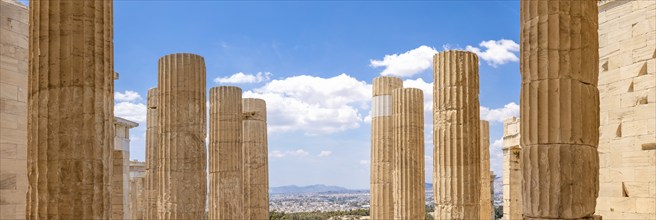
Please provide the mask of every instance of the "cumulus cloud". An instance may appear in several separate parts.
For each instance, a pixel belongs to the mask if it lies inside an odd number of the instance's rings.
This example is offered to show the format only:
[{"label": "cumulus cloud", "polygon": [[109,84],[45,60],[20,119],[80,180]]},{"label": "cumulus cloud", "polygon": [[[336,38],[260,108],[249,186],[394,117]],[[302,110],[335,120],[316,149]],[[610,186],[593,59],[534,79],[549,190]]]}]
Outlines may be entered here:
[{"label": "cumulus cloud", "polygon": [[513,102],[506,104],[504,107],[495,109],[491,109],[487,107],[481,106],[480,109],[480,116],[481,120],[486,120],[492,122],[502,122],[506,119],[515,116],[513,117],[518,117],[519,115],[519,105]]},{"label": "cumulus cloud", "polygon": [[520,47],[517,43],[512,40],[502,39],[497,41],[493,40],[485,41],[481,42],[478,47],[467,45],[466,50],[476,53],[480,59],[484,60],[491,66],[496,67],[505,64],[509,62],[515,62],[520,61],[518,57],[515,53],[519,51]]},{"label": "cumulus cloud", "polygon": [[275,150],[269,153],[269,157],[279,158],[288,157],[288,156],[293,157],[304,157],[309,155],[309,153],[307,151],[300,149],[293,151],[287,151],[283,152],[281,151]]},{"label": "cumulus cloud", "polygon": [[370,60],[370,66],[375,68],[380,67],[386,68],[380,74],[384,76],[388,76],[409,77],[426,70],[432,67],[432,62],[433,56],[437,53],[437,49],[424,45],[423,45],[411,50],[400,54],[385,55],[382,60]]},{"label": "cumulus cloud", "polygon": [[143,98],[136,92],[128,90],[122,93],[120,92],[115,92],[114,97],[115,101],[114,108],[114,112],[115,116],[123,118],[140,123],[146,123],[146,117],[147,107],[144,103],[138,102]]},{"label": "cumulus cloud", "polygon": [[306,135],[313,135],[333,133],[355,128],[358,128],[363,121],[362,111],[369,108],[371,92],[371,85],[345,74],[341,74],[335,77],[325,78],[305,75],[295,76],[279,80],[273,80],[262,87],[244,92],[244,97],[261,98],[267,101],[269,132],[304,131]]},{"label": "cumulus cloud", "polygon": [[493,142],[491,147],[493,148],[491,149],[502,149],[503,145],[503,138],[499,138],[501,139],[494,140],[494,142]]},{"label": "cumulus cloud", "polygon": [[228,83],[233,84],[254,83],[258,83],[269,80],[271,75],[273,75],[269,72],[259,72],[255,74],[249,74],[241,72],[239,72],[227,77],[218,77],[213,80],[216,83]]},{"label": "cumulus cloud", "polygon": [[126,101],[128,102],[141,100],[142,99],[140,95],[137,92],[128,90],[122,93],[120,92],[116,92],[114,93],[114,97],[115,101]]},{"label": "cumulus cloud", "polygon": [[332,151],[321,151],[318,156],[319,157],[326,157],[331,155],[332,153]]}]

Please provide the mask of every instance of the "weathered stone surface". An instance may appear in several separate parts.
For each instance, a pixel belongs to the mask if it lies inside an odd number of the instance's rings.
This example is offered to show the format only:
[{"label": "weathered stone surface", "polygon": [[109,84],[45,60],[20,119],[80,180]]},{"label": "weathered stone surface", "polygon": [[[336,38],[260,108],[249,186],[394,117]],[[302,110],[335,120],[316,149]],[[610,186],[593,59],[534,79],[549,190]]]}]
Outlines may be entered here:
[{"label": "weathered stone surface", "polygon": [[145,185],[146,165],[144,162],[136,161],[130,161],[129,168],[129,211],[130,215],[128,219],[133,220],[150,220],[144,216],[146,210],[145,203],[146,199],[145,194]]},{"label": "weathered stone surface", "polygon": [[371,179],[370,188],[371,192],[370,196],[370,214],[372,219],[377,220],[393,219],[394,215],[394,208],[392,194],[393,147],[392,146],[393,138],[392,134],[393,130],[392,121],[392,90],[404,87],[401,78],[382,76],[373,79],[373,87],[371,145]]},{"label": "weathered stone surface", "polygon": [[130,129],[138,126],[138,124],[134,122],[118,117],[115,117],[115,124],[114,129],[115,129],[113,157],[112,182],[111,202],[112,208],[112,219],[129,219],[131,215],[130,212],[129,195],[130,191],[129,187],[130,183],[130,177],[129,173],[130,165],[130,138],[129,131]]},{"label": "weathered stone surface", "polygon": [[523,217],[529,219],[559,218],[564,219],[591,218],[594,213],[599,187],[599,164],[597,150],[599,134],[599,93],[596,86],[598,79],[598,20],[597,1],[593,0],[570,1],[566,0],[540,1],[522,0],[520,6],[521,10],[521,64],[522,84],[520,101],[521,145],[521,161],[523,204]]},{"label": "weathered stone surface", "polygon": [[479,111],[479,103],[478,58],[476,54],[464,51],[444,51],[434,56],[434,132],[434,160],[433,181],[435,205],[435,219],[478,219],[480,211],[480,176],[481,163],[480,158],[481,152],[480,148]]},{"label": "weathered stone surface", "polygon": [[492,216],[493,208],[491,203],[492,199],[490,192],[491,185],[490,160],[490,153],[489,149],[490,143],[489,134],[490,136],[489,122],[481,119],[480,124],[480,153],[481,167],[480,171],[481,175],[480,180],[481,181],[480,186],[481,189],[480,194],[480,209],[479,217],[481,220],[486,219],[493,219]]},{"label": "weathered stone surface", "polygon": [[394,219],[423,219],[425,215],[424,152],[424,135],[423,94],[422,90],[414,88],[400,88],[392,91],[393,145],[393,166],[392,179],[394,214]]},{"label": "weathered stone surface", "polygon": [[159,136],[158,145],[160,187],[158,197],[158,219],[202,219],[205,213],[207,185],[206,176],[206,147],[205,143],[206,131],[206,76],[204,59],[199,55],[184,53],[166,55],[158,60],[158,100]]},{"label": "weathered stone surface", "polygon": [[48,1],[30,1],[30,39],[30,61],[28,100],[28,176],[29,180],[27,214],[27,219],[110,219],[110,201],[113,139],[114,135],[113,96],[113,1],[87,1],[77,4],[63,0],[50,0]]},{"label": "weathered stone surface", "polygon": [[242,102],[242,91],[239,87],[229,86],[219,86],[210,89],[210,106],[209,167],[210,185],[209,208],[209,219],[244,219],[244,198],[243,169],[244,163],[243,156],[242,133],[242,119],[243,115]]},{"label": "weathered stone surface", "polygon": [[28,8],[15,0],[1,0],[0,5],[0,31],[2,35],[0,39],[0,85],[0,165],[0,202],[0,219],[25,219],[26,195],[28,186],[27,171],[27,131],[28,127],[27,110],[28,72]]},{"label": "weathered stone surface", "polygon": [[266,103],[263,99],[248,98],[242,99],[243,121],[242,119],[243,156],[244,164],[243,168],[244,194],[244,219],[251,219],[264,220],[269,219],[269,204],[268,163],[267,122]]},{"label": "weathered stone surface", "polygon": [[656,95],[656,1],[634,1],[606,0],[599,3],[599,44],[600,57],[598,87],[600,95],[599,159],[600,163],[599,175],[600,185],[599,196],[597,200],[596,212],[605,219],[656,219],[656,146]]},{"label": "weathered stone surface", "polygon": [[520,141],[520,123],[519,118],[514,117],[504,120],[503,153],[503,219],[509,220],[522,218],[522,187],[520,165],[520,154],[521,150]]},{"label": "weathered stone surface", "polygon": [[146,173],[144,186],[145,194],[145,210],[144,219],[157,219],[157,205],[158,191],[160,183],[160,179],[158,178],[159,172],[158,168],[160,159],[158,156],[159,147],[158,142],[159,135],[158,130],[158,119],[157,115],[158,111],[158,105],[157,101],[158,97],[158,92],[157,88],[152,88],[148,90],[147,99],[147,109],[146,136],[146,158],[145,171]]}]

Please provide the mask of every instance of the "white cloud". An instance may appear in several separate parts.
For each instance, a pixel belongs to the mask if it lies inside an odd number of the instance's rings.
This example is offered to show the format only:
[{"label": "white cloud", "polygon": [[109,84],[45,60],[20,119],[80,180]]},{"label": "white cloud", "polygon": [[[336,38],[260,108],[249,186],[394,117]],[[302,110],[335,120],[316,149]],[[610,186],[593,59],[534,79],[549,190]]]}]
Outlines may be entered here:
[{"label": "white cloud", "polygon": [[297,149],[299,150],[282,152],[281,151],[275,150],[269,153],[269,157],[281,158],[289,156],[294,157],[304,157],[309,155],[310,154],[306,151],[301,149]]},{"label": "white cloud", "polygon": [[468,45],[465,50],[476,53],[481,59],[486,61],[489,65],[495,67],[505,64],[509,62],[515,62],[519,61],[518,56],[514,53],[519,51],[520,47],[517,43],[512,40],[503,39],[496,41],[494,40],[484,41],[479,44],[480,48]]},{"label": "white cloud", "polygon": [[369,108],[371,92],[371,85],[345,74],[329,78],[324,78],[306,75],[294,76],[279,80],[274,80],[259,88],[245,92],[244,97],[262,98],[267,101],[267,107],[269,131],[273,132],[304,131],[306,135],[314,135],[338,132],[359,127],[363,120],[362,111]]},{"label": "white cloud", "polygon": [[506,104],[504,107],[496,109],[491,109],[487,107],[481,106],[480,109],[480,116],[481,120],[486,120],[492,122],[496,121],[497,122],[502,122],[506,119],[515,116],[513,117],[518,117],[519,115],[519,105],[513,102]]},{"label": "white cloud", "polygon": [[127,102],[133,101],[137,101],[142,99],[140,95],[137,92],[128,90],[123,93],[117,92],[114,93],[114,97],[115,101],[129,101]]},{"label": "white cloud", "polygon": [[493,148],[491,149],[497,149],[495,148],[502,149],[503,145],[503,138],[499,138],[501,139],[498,139],[493,142],[491,147]]},{"label": "white cloud", "polygon": [[368,160],[361,160],[360,159],[359,164],[366,165],[367,165],[371,162]]},{"label": "white cloud", "polygon": [[233,84],[250,83],[258,83],[269,80],[271,75],[273,75],[269,72],[259,72],[255,74],[249,74],[241,72],[239,72],[227,77],[218,77],[213,80],[216,83],[229,83]]},{"label": "white cloud", "polygon": [[437,53],[437,49],[424,45],[423,45],[411,50],[400,54],[385,55],[382,60],[370,60],[370,66],[375,68],[378,67],[386,67],[380,74],[384,76],[388,76],[409,77],[426,70],[432,67],[433,56]]},{"label": "white cloud", "polygon": [[140,123],[146,123],[146,118],[147,106],[143,103],[137,102],[142,99],[139,93],[132,91],[128,90],[123,93],[115,92],[114,97],[115,100],[114,111],[115,116],[123,118]]},{"label": "white cloud", "polygon": [[124,102],[120,102],[115,104],[114,108],[114,112],[115,116],[127,119],[128,120],[134,121],[138,123],[146,123],[146,117],[147,107],[145,104],[141,103]]},{"label": "white cloud", "polygon": [[332,151],[321,151],[319,155],[317,156],[320,157],[326,157],[331,155],[332,153]]}]

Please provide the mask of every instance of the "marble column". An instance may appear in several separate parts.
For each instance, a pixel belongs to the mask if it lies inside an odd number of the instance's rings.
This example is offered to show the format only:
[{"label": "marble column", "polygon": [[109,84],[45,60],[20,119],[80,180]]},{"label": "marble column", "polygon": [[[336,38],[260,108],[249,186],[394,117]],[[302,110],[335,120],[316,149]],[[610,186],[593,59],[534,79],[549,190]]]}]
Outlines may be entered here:
[{"label": "marble column", "polygon": [[113,102],[114,83],[113,72],[113,1],[93,1],[75,2],[64,0],[34,0],[30,2],[29,37],[28,136],[28,200],[26,218],[31,219],[109,219],[111,210],[110,199],[114,129]]},{"label": "marble column", "polygon": [[521,165],[523,193],[523,218],[528,219],[573,219],[590,218],[594,215],[599,188],[599,161],[597,147],[599,140],[599,93],[597,88],[598,76],[598,0],[581,0],[577,1],[563,0],[540,1],[522,0],[520,4],[521,46],[521,70],[522,78],[520,102],[521,156]]},{"label": "marble column", "polygon": [[210,89],[210,104],[209,169],[210,185],[209,208],[209,219],[244,219],[244,195],[243,168],[244,164],[242,148],[242,119],[243,115],[242,102],[242,91],[239,87],[229,86],[219,86]]},{"label": "marble column", "polygon": [[480,210],[480,173],[481,163],[480,158],[479,101],[478,58],[475,53],[464,51],[443,51],[434,56],[434,142],[434,160],[433,181],[435,205],[435,219],[478,219]]},{"label": "marble column", "polygon": [[250,98],[246,98],[242,100],[243,119],[242,123],[243,153],[244,167],[243,165],[244,197],[244,219],[269,220],[269,200],[268,167],[268,156],[266,103],[263,99]]},{"label": "marble column", "polygon": [[178,53],[165,56],[159,59],[158,100],[159,137],[158,142],[159,172],[158,219],[201,219],[205,216],[207,184],[206,178],[206,147],[205,143],[206,131],[206,75],[204,58],[198,55],[186,53]]},{"label": "marble column", "polygon": [[373,79],[373,85],[372,114],[371,129],[371,156],[370,187],[371,191],[370,196],[370,208],[371,218],[375,220],[381,220],[392,219],[394,216],[394,209],[392,195],[392,172],[393,168],[392,125],[392,90],[404,87],[401,78],[382,76]]},{"label": "marble column", "polygon": [[146,136],[146,157],[145,166],[146,170],[145,185],[145,219],[157,219],[157,202],[160,179],[158,178],[159,172],[158,168],[160,159],[157,154],[159,149],[158,144],[159,135],[158,128],[158,116],[157,118],[158,110],[158,88],[152,88],[148,90],[147,97],[147,109]]},{"label": "marble column", "polygon": [[491,175],[490,170],[490,153],[489,149],[490,143],[489,135],[490,133],[489,122],[481,119],[480,124],[480,155],[481,167],[480,174],[481,172],[480,182],[481,180],[480,187],[481,188],[480,195],[480,209],[479,218],[482,220],[491,219],[491,215],[493,208],[491,205],[492,198],[490,194],[491,181],[490,179]]},{"label": "marble column", "polygon": [[414,88],[400,88],[392,91],[393,145],[393,165],[392,180],[394,212],[394,219],[425,219],[425,185],[424,162],[424,129],[423,96],[422,90]]}]

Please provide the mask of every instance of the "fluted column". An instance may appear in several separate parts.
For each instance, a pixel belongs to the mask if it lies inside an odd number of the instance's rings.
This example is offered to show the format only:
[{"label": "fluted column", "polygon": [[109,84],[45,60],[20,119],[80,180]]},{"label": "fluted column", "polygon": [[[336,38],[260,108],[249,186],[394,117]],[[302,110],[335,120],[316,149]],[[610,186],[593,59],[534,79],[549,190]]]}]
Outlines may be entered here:
[{"label": "fluted column", "polygon": [[206,92],[206,75],[204,58],[198,55],[185,53],[167,55],[159,59],[158,98],[158,128],[159,132],[158,149],[160,181],[158,199],[158,219],[202,219],[205,213],[206,193],[206,148],[205,144],[206,130]]},{"label": "fluted column", "polygon": [[251,219],[264,220],[269,219],[268,166],[268,155],[266,106],[266,102],[262,99],[248,98],[242,99],[243,119],[242,124],[243,152],[244,168],[243,166],[244,196],[244,219]]},{"label": "fluted column", "polygon": [[229,86],[219,86],[210,89],[210,108],[209,165],[210,186],[209,207],[209,219],[244,219],[244,190],[243,179],[242,130],[242,91],[239,87]]},{"label": "fluted column", "polygon": [[392,125],[392,90],[403,87],[403,82],[400,78],[384,76],[374,78],[373,83],[372,116],[371,144],[370,199],[370,208],[371,218],[375,220],[381,220],[392,219],[394,216],[394,209],[392,195],[392,172],[393,168]]},{"label": "fluted column", "polygon": [[434,55],[434,145],[434,160],[433,181],[435,205],[435,219],[478,219],[480,210],[480,158],[479,101],[478,58],[475,53],[463,51],[445,51]]},{"label": "fluted column", "polygon": [[85,1],[80,3],[62,0],[32,0],[29,5],[30,14],[28,109],[28,192],[27,219],[109,219],[111,210],[110,200],[112,156],[114,131],[113,104],[113,24],[112,1]]},{"label": "fluted column", "polygon": [[521,11],[521,68],[522,80],[520,105],[521,153],[521,165],[523,192],[523,215],[525,219],[576,219],[593,217],[599,186],[599,166],[597,148],[599,135],[599,95],[597,87],[598,75],[598,13],[596,0],[571,1],[567,0],[537,1],[522,0],[520,5]]},{"label": "fluted column", "polygon": [[158,132],[158,116],[157,118],[158,110],[158,88],[152,88],[148,90],[147,97],[147,109],[146,136],[146,157],[145,166],[146,170],[145,183],[145,219],[157,219],[157,204],[159,180],[158,175],[159,158],[157,154],[159,149],[158,144],[159,133]]},{"label": "fluted column", "polygon": [[481,119],[480,124],[480,155],[481,167],[480,174],[481,172],[480,182],[480,209],[479,218],[482,220],[491,219],[492,215],[492,208],[491,204],[492,199],[490,193],[490,187],[491,182],[490,177],[491,176],[490,169],[490,153],[489,149],[490,141],[489,136],[490,132],[489,127],[489,122]]},{"label": "fluted column", "polygon": [[425,192],[424,159],[424,126],[423,103],[423,94],[422,90],[414,88],[400,88],[392,91],[393,121],[393,167],[392,178],[394,213],[394,219],[425,219]]}]

